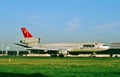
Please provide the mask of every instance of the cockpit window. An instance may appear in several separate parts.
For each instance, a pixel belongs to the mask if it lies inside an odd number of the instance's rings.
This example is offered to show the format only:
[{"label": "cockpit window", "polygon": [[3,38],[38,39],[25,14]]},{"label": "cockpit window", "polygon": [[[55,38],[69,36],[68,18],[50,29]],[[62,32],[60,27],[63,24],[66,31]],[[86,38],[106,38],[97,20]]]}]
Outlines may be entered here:
[{"label": "cockpit window", "polygon": [[103,46],[108,46],[104,44]]}]

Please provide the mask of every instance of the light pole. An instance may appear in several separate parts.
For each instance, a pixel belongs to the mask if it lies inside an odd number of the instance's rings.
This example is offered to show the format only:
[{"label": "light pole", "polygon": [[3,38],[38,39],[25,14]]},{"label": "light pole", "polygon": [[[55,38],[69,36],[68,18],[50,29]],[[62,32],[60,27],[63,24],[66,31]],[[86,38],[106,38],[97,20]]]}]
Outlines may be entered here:
[{"label": "light pole", "polygon": [[4,45],[4,41],[2,39],[2,57],[3,55]]}]

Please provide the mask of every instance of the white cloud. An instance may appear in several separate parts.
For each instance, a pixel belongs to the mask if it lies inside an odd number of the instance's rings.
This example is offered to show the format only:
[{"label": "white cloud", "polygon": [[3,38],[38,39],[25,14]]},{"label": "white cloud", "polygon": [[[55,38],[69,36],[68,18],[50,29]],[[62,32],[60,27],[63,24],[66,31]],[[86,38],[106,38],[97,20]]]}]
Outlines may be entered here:
[{"label": "white cloud", "polygon": [[113,23],[106,24],[98,25],[96,26],[95,29],[96,30],[100,32],[103,31],[107,31],[120,27],[120,22],[115,22]]},{"label": "white cloud", "polygon": [[43,17],[39,16],[29,16],[28,18],[35,21],[38,21]]},{"label": "white cloud", "polygon": [[42,28],[50,28],[48,24],[46,23],[45,22],[44,17],[35,15],[30,15],[32,16],[28,16],[24,19],[25,21],[26,22],[32,25],[41,27]]},{"label": "white cloud", "polygon": [[67,26],[66,30],[69,31],[73,31],[77,29],[81,26],[80,18],[76,18],[71,21],[67,22]]},{"label": "white cloud", "polygon": [[26,17],[25,21],[32,24],[41,26],[41,21],[42,17],[38,16],[30,16]]},{"label": "white cloud", "polygon": [[43,21],[41,21],[43,18],[43,16],[31,14],[33,15],[30,14],[22,13],[16,13],[15,11],[14,15],[20,18],[22,18],[20,19],[26,23],[30,24],[37,25],[41,26],[42,25],[41,22]]}]

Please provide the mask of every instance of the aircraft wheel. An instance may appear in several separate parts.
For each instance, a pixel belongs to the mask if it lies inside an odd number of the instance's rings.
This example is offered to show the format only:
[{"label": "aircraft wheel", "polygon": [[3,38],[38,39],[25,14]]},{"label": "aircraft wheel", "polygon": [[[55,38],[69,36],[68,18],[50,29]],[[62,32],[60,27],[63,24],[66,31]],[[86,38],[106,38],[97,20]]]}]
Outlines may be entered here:
[{"label": "aircraft wheel", "polygon": [[51,54],[51,57],[57,57],[57,54]]},{"label": "aircraft wheel", "polygon": [[59,57],[64,57],[64,55],[63,54],[59,54]]}]

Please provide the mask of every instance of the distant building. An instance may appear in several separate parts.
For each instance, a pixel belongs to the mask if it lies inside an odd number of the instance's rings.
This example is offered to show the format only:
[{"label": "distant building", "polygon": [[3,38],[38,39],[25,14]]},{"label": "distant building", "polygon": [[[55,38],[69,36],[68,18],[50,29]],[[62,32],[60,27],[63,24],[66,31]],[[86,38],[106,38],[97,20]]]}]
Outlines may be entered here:
[{"label": "distant building", "polygon": [[112,42],[111,44],[111,48],[120,48],[120,42]]}]

